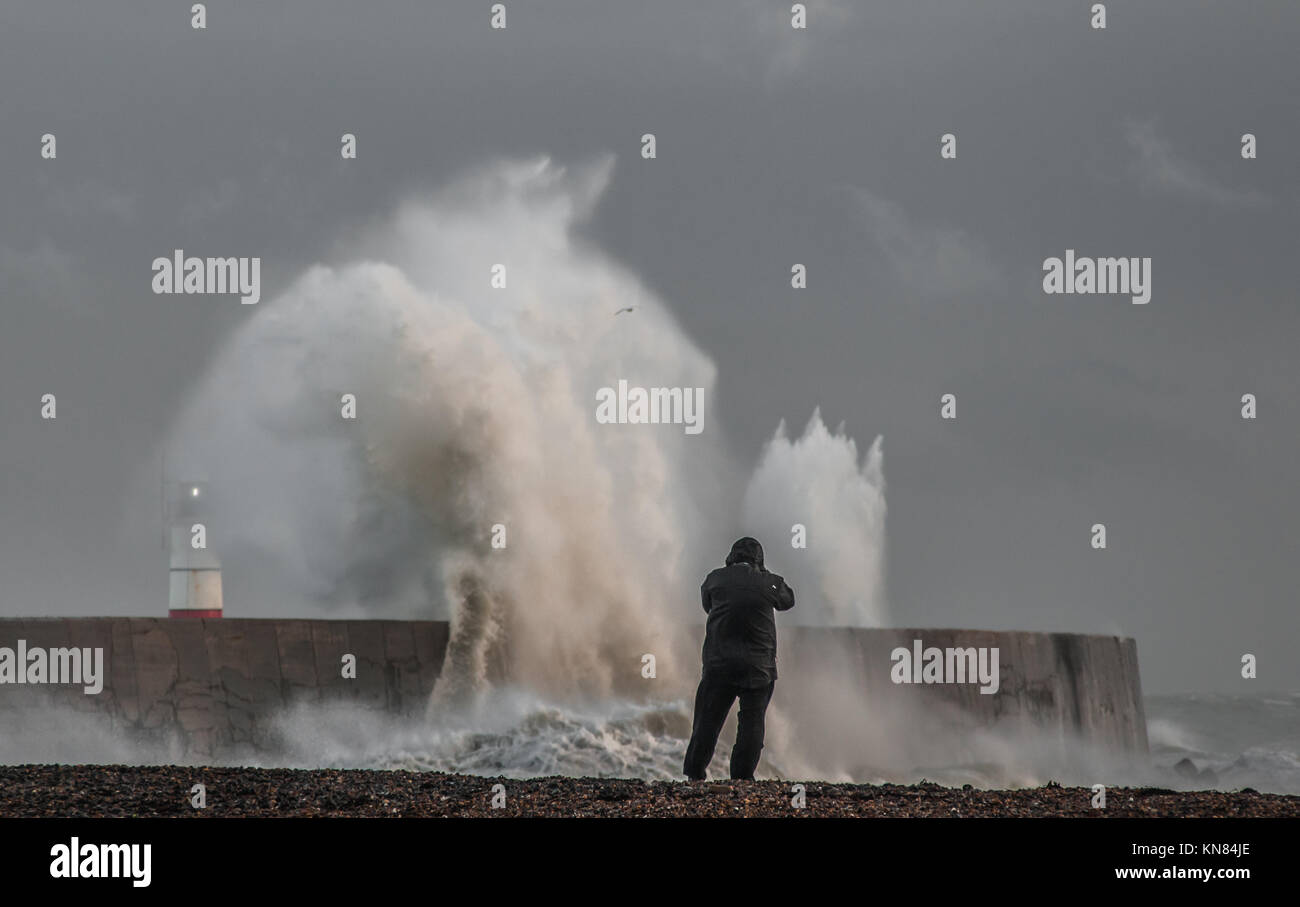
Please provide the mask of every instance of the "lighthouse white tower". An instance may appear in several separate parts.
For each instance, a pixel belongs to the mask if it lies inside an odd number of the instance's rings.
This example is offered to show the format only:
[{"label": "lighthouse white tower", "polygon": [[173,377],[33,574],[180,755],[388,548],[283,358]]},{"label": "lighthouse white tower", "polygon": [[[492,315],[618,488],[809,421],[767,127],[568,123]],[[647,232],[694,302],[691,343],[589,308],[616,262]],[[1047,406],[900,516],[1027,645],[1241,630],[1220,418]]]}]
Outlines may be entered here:
[{"label": "lighthouse white tower", "polygon": [[206,518],[206,483],[199,481],[171,483],[167,497],[167,516],[170,564],[169,573],[169,616],[173,618],[221,618],[223,611],[222,583],[220,561],[207,546],[210,528]]}]

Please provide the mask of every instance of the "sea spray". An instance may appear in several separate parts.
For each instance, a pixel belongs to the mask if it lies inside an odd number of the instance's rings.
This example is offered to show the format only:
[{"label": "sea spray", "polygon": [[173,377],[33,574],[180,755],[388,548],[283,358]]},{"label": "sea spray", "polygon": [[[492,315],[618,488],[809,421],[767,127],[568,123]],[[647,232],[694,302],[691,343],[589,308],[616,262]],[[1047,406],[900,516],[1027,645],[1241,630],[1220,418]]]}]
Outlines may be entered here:
[{"label": "sea spray", "polygon": [[[572,169],[544,160],[496,163],[468,175],[433,197],[406,203],[389,226],[365,234],[334,265],[311,267],[273,300],[265,301],[217,355],[173,431],[168,462],[203,469],[210,477],[224,563],[267,608],[302,602],[375,615],[451,619],[451,641],[430,705],[433,721],[480,713],[506,683],[558,708],[689,700],[699,669],[698,583],[739,534],[765,532],[773,566],[795,575],[801,622],[874,625],[883,614],[879,567],[884,515],[879,439],[860,468],[853,439],[826,433],[817,414],[805,437],[783,453],[774,440],[748,489],[712,419],[697,435],[673,425],[601,423],[595,416],[596,391],[626,381],[630,386],[697,389],[714,413],[715,365],[682,330],[665,304],[576,233],[611,177],[612,158]],[[789,513],[808,524],[814,540],[807,552],[787,548]],[[814,754],[821,742],[806,735],[781,745]],[[356,419],[342,419],[338,403],[345,393],[356,400]],[[497,264],[509,275],[502,290],[489,281]],[[850,497],[837,505],[833,487],[845,479]],[[641,673],[646,654],[655,656],[654,677]],[[826,715],[825,733],[836,734],[837,716]]]},{"label": "sea spray", "polygon": [[[882,439],[878,435],[860,463],[856,443],[841,426],[833,433],[827,429],[817,409],[800,437],[788,439],[784,420],[765,447],[744,495],[744,523],[772,549],[785,577],[797,591],[801,602],[811,602],[813,607],[798,607],[783,618],[797,624],[836,626],[883,626],[886,614],[883,565],[885,508]],[[803,546],[793,550],[790,543],[795,525],[804,528]]]}]

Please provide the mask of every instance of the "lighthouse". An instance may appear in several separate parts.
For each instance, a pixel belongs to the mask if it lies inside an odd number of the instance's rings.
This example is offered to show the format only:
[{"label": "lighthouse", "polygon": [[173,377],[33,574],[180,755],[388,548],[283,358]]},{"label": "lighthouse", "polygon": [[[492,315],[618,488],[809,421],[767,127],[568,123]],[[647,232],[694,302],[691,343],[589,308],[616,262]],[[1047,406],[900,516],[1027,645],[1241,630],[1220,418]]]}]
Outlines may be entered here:
[{"label": "lighthouse", "polygon": [[211,528],[208,524],[207,485],[202,480],[170,484],[166,503],[169,550],[169,618],[221,618],[223,611],[222,581],[220,561],[208,546]]}]

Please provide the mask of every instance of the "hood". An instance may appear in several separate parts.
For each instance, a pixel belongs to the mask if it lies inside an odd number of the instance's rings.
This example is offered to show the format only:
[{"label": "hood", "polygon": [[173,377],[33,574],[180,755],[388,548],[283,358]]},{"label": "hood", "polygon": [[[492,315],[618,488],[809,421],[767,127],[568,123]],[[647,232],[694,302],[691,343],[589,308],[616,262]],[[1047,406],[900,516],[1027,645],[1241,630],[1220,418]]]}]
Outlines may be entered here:
[{"label": "hood", "polygon": [[738,562],[748,562],[761,569],[764,565],[762,545],[753,537],[743,537],[734,543],[724,563],[728,566]]}]

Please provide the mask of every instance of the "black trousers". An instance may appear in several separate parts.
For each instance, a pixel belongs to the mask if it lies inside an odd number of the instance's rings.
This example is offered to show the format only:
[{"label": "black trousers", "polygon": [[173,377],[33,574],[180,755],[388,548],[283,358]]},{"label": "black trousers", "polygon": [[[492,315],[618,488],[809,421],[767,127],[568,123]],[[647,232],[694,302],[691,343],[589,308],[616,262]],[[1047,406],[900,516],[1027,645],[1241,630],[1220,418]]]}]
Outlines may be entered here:
[{"label": "black trousers", "polygon": [[740,704],[737,733],[730,759],[730,776],[734,779],[752,779],[761,755],[765,732],[765,713],[773,693],[775,681],[758,688],[742,686],[710,676],[706,672],[699,685],[695,699],[692,733],[684,761],[684,773],[689,779],[700,780],[705,778],[708,766],[713,757],[718,737],[733,703],[739,697]]}]

